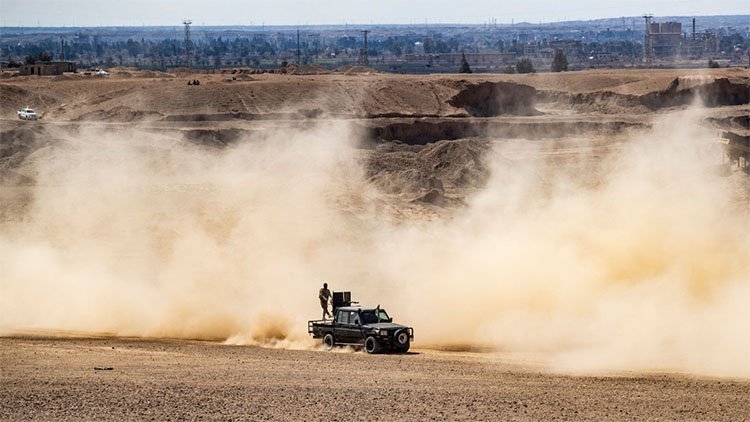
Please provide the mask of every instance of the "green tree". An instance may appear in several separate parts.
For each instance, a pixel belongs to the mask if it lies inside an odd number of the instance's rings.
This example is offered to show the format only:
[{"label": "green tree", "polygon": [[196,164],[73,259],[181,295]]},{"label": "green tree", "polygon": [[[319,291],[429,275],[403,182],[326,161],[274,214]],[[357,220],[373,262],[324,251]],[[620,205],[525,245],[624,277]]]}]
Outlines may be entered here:
[{"label": "green tree", "polygon": [[557,49],[553,60],[552,67],[552,72],[560,72],[568,70],[568,62],[563,50]]},{"label": "green tree", "polygon": [[727,52],[731,52],[737,47],[742,48],[746,43],[746,39],[742,35],[737,33],[725,35],[720,37],[719,42],[719,50]]},{"label": "green tree", "polygon": [[394,43],[389,46],[388,48],[391,53],[398,57],[402,56],[403,50],[400,44],[394,42]]},{"label": "green tree", "polygon": [[462,53],[462,57],[460,66],[459,71],[459,73],[469,73],[467,74],[473,73],[467,61],[464,53]]},{"label": "green tree", "polygon": [[37,56],[37,61],[44,62],[49,62],[52,60],[52,56],[49,52],[45,51],[41,51]]},{"label": "green tree", "polygon": [[128,52],[129,56],[134,57],[136,56],[140,53],[141,49],[141,45],[137,42],[131,39],[128,39],[126,43],[126,48]]},{"label": "green tree", "polygon": [[526,73],[534,73],[535,71],[532,63],[530,59],[526,58],[519,59],[516,65],[516,69],[517,73],[521,74]]}]

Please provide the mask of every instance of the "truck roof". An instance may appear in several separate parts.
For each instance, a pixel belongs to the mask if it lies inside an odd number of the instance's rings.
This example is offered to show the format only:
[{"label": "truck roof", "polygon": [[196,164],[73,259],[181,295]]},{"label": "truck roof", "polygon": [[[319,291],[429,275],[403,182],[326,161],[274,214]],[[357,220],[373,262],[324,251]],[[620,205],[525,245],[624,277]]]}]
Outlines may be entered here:
[{"label": "truck roof", "polygon": [[351,311],[374,311],[378,308],[366,308],[351,306],[346,306],[344,307],[340,307],[336,309],[338,310]]}]

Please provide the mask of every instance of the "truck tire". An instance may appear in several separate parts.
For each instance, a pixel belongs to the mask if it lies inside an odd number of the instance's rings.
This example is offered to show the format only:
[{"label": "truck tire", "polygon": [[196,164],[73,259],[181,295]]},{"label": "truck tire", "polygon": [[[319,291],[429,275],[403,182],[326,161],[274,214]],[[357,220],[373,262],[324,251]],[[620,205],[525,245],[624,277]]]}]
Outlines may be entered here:
[{"label": "truck tire", "polygon": [[329,333],[324,336],[323,341],[324,348],[327,350],[332,350],[335,345],[335,343],[333,335]]},{"label": "truck tire", "polygon": [[399,352],[404,353],[408,351],[410,347],[410,341],[408,332],[405,330],[399,330],[394,334],[393,341],[395,349]]},{"label": "truck tire", "polygon": [[382,347],[375,337],[371,336],[368,336],[365,342],[365,349],[368,354],[376,354],[380,352]]},{"label": "truck tire", "polygon": [[399,353],[404,353],[408,352],[410,348],[410,344],[408,343],[404,346],[396,346],[395,350]]}]

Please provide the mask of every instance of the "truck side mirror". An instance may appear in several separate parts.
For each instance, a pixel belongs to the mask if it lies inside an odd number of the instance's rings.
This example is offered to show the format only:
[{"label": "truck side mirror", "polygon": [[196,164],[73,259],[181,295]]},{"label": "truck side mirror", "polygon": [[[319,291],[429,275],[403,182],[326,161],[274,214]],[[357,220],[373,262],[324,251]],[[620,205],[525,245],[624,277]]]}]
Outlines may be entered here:
[{"label": "truck side mirror", "polygon": [[355,319],[354,322],[355,325],[359,325],[359,320],[357,319]]}]

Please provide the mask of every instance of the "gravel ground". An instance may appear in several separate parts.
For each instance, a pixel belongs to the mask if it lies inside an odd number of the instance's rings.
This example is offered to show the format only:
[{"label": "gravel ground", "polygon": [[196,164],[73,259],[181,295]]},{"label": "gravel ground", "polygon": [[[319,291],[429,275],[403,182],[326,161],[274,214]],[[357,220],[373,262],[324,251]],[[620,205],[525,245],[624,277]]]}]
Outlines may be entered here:
[{"label": "gravel ground", "polygon": [[671,374],[627,374],[605,377],[551,375],[517,358],[495,354],[438,352],[421,350],[405,355],[375,355],[270,349],[203,342],[109,338],[0,337],[0,420],[202,419],[247,420],[415,420],[438,419],[459,420],[748,420],[750,413],[750,381],[702,378]]}]

